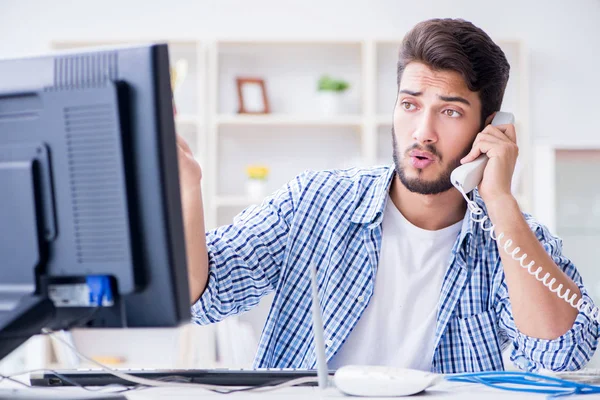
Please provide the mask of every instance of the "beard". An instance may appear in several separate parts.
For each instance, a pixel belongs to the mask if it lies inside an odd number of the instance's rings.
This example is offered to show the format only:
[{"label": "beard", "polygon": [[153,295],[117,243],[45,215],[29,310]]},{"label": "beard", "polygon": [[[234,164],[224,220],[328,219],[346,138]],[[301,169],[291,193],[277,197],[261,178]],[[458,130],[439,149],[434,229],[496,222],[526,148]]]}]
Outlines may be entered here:
[{"label": "beard", "polygon": [[427,151],[436,156],[438,161],[442,163],[443,159],[442,155],[438,152],[434,145],[428,144],[422,146],[416,143],[408,148],[404,153],[402,160],[399,155],[395,132],[392,126],[393,158],[395,167],[395,171],[403,185],[411,192],[426,195],[432,195],[442,193],[447,191],[454,187],[451,182],[450,177],[453,170],[462,164],[459,161],[471,151],[472,143],[463,151],[461,155],[449,162],[441,173],[434,180],[426,180],[421,177],[423,170],[417,169],[417,177],[413,178],[409,178],[406,174],[405,166],[400,162],[408,157],[409,152],[413,150]]}]

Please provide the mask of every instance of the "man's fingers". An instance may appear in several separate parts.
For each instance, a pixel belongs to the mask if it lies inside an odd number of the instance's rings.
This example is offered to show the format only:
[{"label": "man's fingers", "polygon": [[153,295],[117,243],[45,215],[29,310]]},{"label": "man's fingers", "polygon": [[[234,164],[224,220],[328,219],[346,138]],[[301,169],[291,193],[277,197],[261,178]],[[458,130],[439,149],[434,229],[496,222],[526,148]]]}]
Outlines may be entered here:
[{"label": "man's fingers", "polygon": [[178,146],[180,146],[184,152],[188,153],[188,154],[192,155],[192,151],[188,144],[187,143],[183,138],[183,137],[178,134],[176,134],[176,138]]},{"label": "man's fingers", "polygon": [[466,156],[461,159],[462,164],[470,162],[476,159],[481,153],[480,148],[476,145],[474,145],[474,146],[471,150]]},{"label": "man's fingers", "polygon": [[491,138],[494,138],[501,141],[507,141],[505,142],[511,141],[509,137],[507,135],[500,131],[495,129],[491,129],[485,133]]},{"label": "man's fingers", "polygon": [[482,154],[486,154],[491,149],[499,144],[500,140],[494,137],[488,135],[484,135],[476,139],[478,140],[474,144],[472,149],[467,156],[461,159],[461,165],[472,161],[479,157]]},{"label": "man's fingers", "polygon": [[491,132],[483,132],[479,134],[478,141],[479,142],[486,141],[484,142],[496,143],[500,144],[503,143],[508,142],[508,138],[501,134],[503,133],[490,131]]},{"label": "man's fingers", "polygon": [[186,152],[184,148],[178,143],[177,144],[177,148],[178,156],[180,157],[185,156]]},{"label": "man's fingers", "polygon": [[516,133],[514,125],[510,124],[505,124],[501,125],[494,126],[490,125],[489,124],[483,132],[487,132],[492,135],[496,136],[500,138],[499,134],[508,139],[514,143],[517,143],[516,138]]},{"label": "man's fingers", "polygon": [[471,150],[466,156],[461,159],[461,164],[467,163],[473,161],[482,154],[486,153],[492,145],[501,143],[507,140],[506,138],[502,139],[490,134],[489,132],[485,130],[479,133],[474,142]]}]

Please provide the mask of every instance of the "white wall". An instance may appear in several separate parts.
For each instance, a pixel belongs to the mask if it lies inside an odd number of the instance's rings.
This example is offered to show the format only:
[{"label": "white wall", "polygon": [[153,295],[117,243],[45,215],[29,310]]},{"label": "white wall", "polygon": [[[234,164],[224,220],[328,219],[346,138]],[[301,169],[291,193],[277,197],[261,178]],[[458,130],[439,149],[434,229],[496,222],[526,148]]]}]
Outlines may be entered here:
[{"label": "white wall", "polygon": [[0,0],[0,57],[45,52],[52,40],[92,40],[158,38],[320,38],[324,37],[358,39],[365,38],[400,37],[418,21],[433,17],[460,17],[470,20],[494,37],[521,39],[530,48],[531,112],[531,127],[534,137],[570,137],[574,139],[597,138],[597,125],[589,122],[599,107],[600,79],[597,71],[600,64],[600,0],[544,1],[506,0],[499,6],[489,1],[467,0],[434,0],[414,2],[379,0],[284,1],[280,0],[172,0],[168,1],[118,0],[86,1]]}]

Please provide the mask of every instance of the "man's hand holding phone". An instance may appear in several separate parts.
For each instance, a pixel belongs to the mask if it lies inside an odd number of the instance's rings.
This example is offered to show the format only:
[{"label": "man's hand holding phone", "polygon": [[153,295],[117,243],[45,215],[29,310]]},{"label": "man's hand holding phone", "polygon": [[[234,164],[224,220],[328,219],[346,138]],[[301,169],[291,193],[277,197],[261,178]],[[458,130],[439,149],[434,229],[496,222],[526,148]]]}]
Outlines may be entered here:
[{"label": "man's hand holding phone", "polygon": [[501,201],[507,198],[507,196],[512,197],[511,184],[517,158],[519,152],[516,139],[516,132],[513,124],[507,124],[495,125],[488,124],[483,131],[478,134],[475,140],[471,152],[461,160],[461,164],[465,164],[474,160],[482,154],[486,154],[489,159],[485,168],[483,178],[478,187],[479,193],[488,206],[497,201]]}]

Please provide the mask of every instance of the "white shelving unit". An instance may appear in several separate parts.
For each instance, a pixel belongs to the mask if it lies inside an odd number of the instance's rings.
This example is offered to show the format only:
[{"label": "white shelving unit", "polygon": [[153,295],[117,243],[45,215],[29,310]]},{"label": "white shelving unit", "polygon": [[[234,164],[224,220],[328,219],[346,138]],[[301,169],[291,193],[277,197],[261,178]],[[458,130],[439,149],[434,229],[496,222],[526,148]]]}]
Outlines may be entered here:
[{"label": "white shelving unit", "polygon": [[[211,84],[208,107],[211,116],[208,129],[209,167],[205,168],[209,195],[205,200],[207,226],[212,228],[230,222],[234,215],[253,202],[245,193],[245,167],[250,164],[266,165],[270,170],[266,193],[276,190],[305,169],[332,168],[340,166],[345,158],[361,159],[363,152],[361,141],[364,129],[362,62],[363,43],[356,41],[322,41],[317,42],[295,41],[278,42],[270,40],[259,41],[228,40],[215,42],[210,46],[208,67]],[[264,79],[271,109],[268,115],[236,115],[238,107],[235,83],[236,76],[252,76]],[[347,94],[347,110],[343,115],[327,116],[319,112],[316,94],[316,81],[324,72],[348,80],[351,86]]]},{"label": "white shelving unit", "polygon": [[[208,105],[208,164],[204,168],[206,179],[205,203],[207,226],[211,228],[229,223],[234,215],[253,202],[244,195],[244,167],[249,164],[266,164],[271,170],[267,193],[274,191],[305,169],[314,169],[391,164],[391,134],[392,116],[397,87],[396,80],[397,52],[400,44],[399,40],[321,41],[217,40],[208,46],[209,101]],[[499,41],[513,67],[502,110],[516,113],[522,164],[527,164],[530,150],[527,81],[527,60],[524,46],[516,40]],[[252,76],[264,78],[272,111],[269,115],[240,115],[234,113],[238,106],[235,87],[235,76]],[[322,115],[316,105],[316,83],[320,75],[326,73],[350,81],[347,114],[332,116]],[[526,190],[530,181],[529,170],[524,167],[517,196],[524,210],[531,209],[530,193]]]}]

